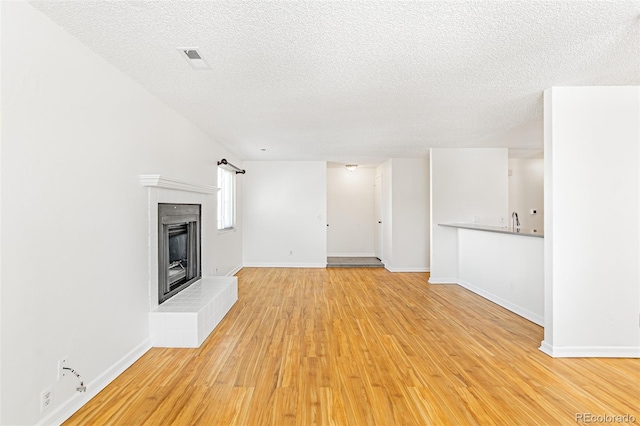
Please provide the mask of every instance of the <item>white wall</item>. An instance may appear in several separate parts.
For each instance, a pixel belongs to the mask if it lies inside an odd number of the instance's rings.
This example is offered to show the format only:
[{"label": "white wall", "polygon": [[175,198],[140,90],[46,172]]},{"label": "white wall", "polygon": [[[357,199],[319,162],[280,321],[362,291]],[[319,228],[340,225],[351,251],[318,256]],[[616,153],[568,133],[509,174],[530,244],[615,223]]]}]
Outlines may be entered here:
[{"label": "white wall", "polygon": [[429,236],[430,232],[429,207],[429,159],[401,159],[395,158],[391,160],[392,176],[391,186],[392,196],[392,255],[388,257],[386,266],[390,271],[405,272],[416,272],[429,271]]},{"label": "white wall", "polygon": [[431,257],[430,267],[431,271],[430,283],[447,283],[456,282],[458,275],[458,250],[456,229],[438,226],[439,223],[478,223],[495,225],[499,224],[501,219],[506,221],[508,209],[508,167],[507,148],[479,148],[477,149],[434,149],[430,150],[431,172],[431,245],[430,249]]},{"label": "white wall", "polygon": [[328,167],[327,172],[327,224],[327,248],[328,256],[374,256],[374,196],[375,168],[357,168],[354,172],[350,172],[343,167]]},{"label": "white wall", "polygon": [[382,178],[382,207],[381,211],[382,221],[382,261],[386,266],[392,258],[393,260],[393,229],[392,225],[393,221],[393,216],[392,169],[392,160],[390,159],[380,165],[376,168],[376,176],[380,175]]},{"label": "white wall", "polygon": [[552,356],[627,356],[640,357],[640,329],[638,324],[640,308],[640,148],[640,87],[555,87],[545,91],[545,301],[553,315],[545,316],[545,336],[541,349]]},{"label": "white wall", "polygon": [[458,229],[459,259],[459,274],[458,283],[467,288],[539,325],[544,325],[544,238],[464,229]]},{"label": "white wall", "polygon": [[[238,161],[203,133],[61,29],[26,2],[2,2],[1,101],[2,110],[1,217],[2,284],[1,317],[2,424],[58,423],[65,407],[84,401],[149,347],[148,228],[147,189],[140,184],[139,175],[153,173],[204,185],[215,185],[216,161],[223,157]],[[242,263],[240,233],[222,237],[206,228],[203,242],[217,258],[204,260],[220,266],[219,274],[228,273]],[[75,392],[76,382],[72,377],[56,381],[57,361],[66,355],[89,389],[85,395]],[[40,414],[40,392],[53,385],[53,408]],[[197,153],[189,160],[171,155],[174,146]],[[215,210],[206,212],[215,228]]]},{"label": "white wall", "polygon": [[326,218],[327,174],[326,161],[276,161],[270,162],[248,161],[243,163],[247,172],[244,176],[243,199],[244,214],[243,219],[244,266],[285,267],[325,267],[327,254],[326,243]]},{"label": "white wall", "polygon": [[[1,300],[3,299],[2,294],[2,243],[2,195],[0,189],[0,330],[2,330],[2,305]],[[0,53],[0,120],[1,120],[2,106],[2,65],[2,56]],[[2,355],[2,338],[0,332],[0,383],[3,383],[1,359]],[[2,2],[0,2],[0,46],[2,46],[2,8],[3,10]],[[2,420],[2,387],[0,384],[0,424]],[[0,131],[0,166],[2,163],[2,131]],[[0,169],[0,188],[2,188],[2,174]],[[0,122],[0,130],[1,128],[1,121]]]},{"label": "white wall", "polygon": [[[509,159],[508,164],[510,172],[509,180],[509,213],[514,211],[517,212],[523,229],[535,229],[539,232],[544,232],[544,159],[539,159],[518,158],[516,159]],[[536,209],[537,214],[531,214],[531,209]]]},{"label": "white wall", "polygon": [[553,347],[553,326],[554,320],[553,315],[554,311],[553,304],[553,268],[549,266],[553,265],[553,221],[551,217],[553,213],[553,169],[551,160],[552,158],[552,128],[553,106],[551,93],[546,90],[543,98],[544,110],[544,150],[545,154],[544,167],[544,194],[545,216],[544,265],[544,340],[542,343],[541,349],[548,352],[548,348]]},{"label": "white wall", "polygon": [[395,272],[414,272],[429,271],[429,163],[427,159],[399,159],[395,158],[387,161],[376,168],[376,175],[382,175],[383,197],[382,215],[383,253],[382,260],[388,270]]}]

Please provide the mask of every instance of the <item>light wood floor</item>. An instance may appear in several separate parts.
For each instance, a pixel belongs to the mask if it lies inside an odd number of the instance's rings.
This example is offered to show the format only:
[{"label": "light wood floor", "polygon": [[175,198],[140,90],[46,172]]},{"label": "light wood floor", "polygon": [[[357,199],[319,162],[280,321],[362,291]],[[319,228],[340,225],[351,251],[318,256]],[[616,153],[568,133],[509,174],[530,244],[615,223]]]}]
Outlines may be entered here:
[{"label": "light wood floor", "polygon": [[392,273],[376,268],[330,269],[246,269],[239,273],[239,300],[200,349],[152,349],[65,423],[71,425],[192,425],[305,425],[324,424],[347,425],[575,425],[576,413],[634,415],[640,424],[640,359],[552,359],[538,350],[543,334],[542,328],[458,286],[426,284],[428,273]]}]

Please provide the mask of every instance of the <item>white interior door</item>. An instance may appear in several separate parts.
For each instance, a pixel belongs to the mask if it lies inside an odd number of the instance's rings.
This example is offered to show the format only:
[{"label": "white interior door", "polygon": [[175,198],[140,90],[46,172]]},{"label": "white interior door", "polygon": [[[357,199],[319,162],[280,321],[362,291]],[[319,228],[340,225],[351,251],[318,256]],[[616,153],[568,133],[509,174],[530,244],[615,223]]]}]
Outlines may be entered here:
[{"label": "white interior door", "polygon": [[382,203],[383,199],[382,184],[383,180],[381,174],[375,176],[374,208],[374,217],[375,221],[374,226],[374,250],[375,256],[379,259],[383,259],[382,228],[382,224],[383,220],[382,215]]}]

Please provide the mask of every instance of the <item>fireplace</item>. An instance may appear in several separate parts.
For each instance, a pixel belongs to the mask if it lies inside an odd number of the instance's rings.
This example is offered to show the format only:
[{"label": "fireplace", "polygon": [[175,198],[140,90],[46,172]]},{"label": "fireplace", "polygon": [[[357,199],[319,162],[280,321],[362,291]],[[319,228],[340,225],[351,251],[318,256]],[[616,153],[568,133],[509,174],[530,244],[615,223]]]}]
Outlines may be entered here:
[{"label": "fireplace", "polygon": [[201,208],[200,204],[168,204],[158,203],[158,303],[163,303],[201,278],[201,228],[200,224]]}]

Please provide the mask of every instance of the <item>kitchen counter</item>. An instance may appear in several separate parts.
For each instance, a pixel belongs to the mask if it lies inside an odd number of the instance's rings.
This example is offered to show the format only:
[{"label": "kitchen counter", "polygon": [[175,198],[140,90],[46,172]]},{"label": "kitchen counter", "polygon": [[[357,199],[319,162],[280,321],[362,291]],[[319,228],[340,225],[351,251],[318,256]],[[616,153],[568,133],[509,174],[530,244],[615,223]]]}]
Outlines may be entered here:
[{"label": "kitchen counter", "polygon": [[482,231],[499,233],[533,237],[543,238],[544,234],[536,230],[530,229],[524,229],[520,228],[514,231],[511,227],[503,227],[484,225],[477,224],[457,223],[442,223],[438,225],[440,226],[458,228]]},{"label": "kitchen counter", "polygon": [[505,227],[458,223],[444,223],[439,226],[447,227],[457,234],[455,241],[455,260],[457,268],[457,276],[449,282],[454,282],[481,296],[486,298],[539,325],[544,326],[544,239],[542,233],[521,229],[517,233]]}]

